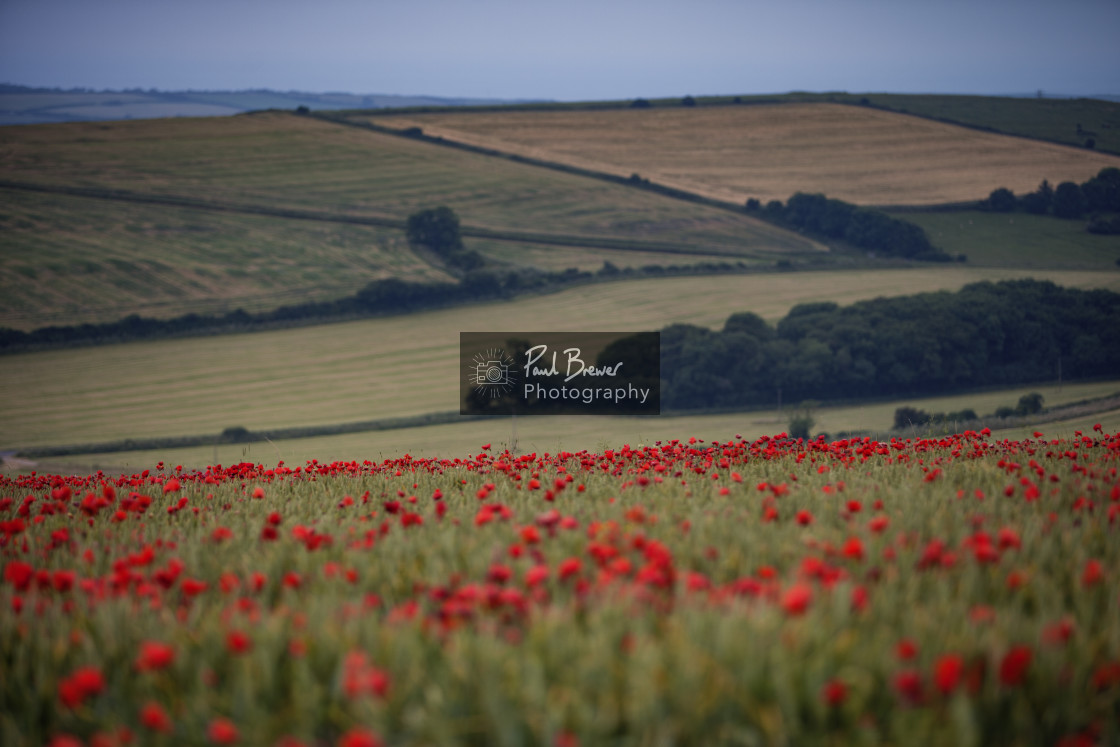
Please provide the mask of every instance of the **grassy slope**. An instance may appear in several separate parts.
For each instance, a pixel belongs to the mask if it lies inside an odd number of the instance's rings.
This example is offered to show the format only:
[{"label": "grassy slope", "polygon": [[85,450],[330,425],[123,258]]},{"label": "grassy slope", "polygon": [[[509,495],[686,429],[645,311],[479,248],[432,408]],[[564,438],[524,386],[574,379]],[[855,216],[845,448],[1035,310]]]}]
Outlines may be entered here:
[{"label": "grassy slope", "polygon": [[341,225],[90,199],[69,196],[0,189],[4,258],[0,266],[0,326],[29,329],[51,323],[114,321],[132,313],[155,317],[230,311],[236,307],[259,310],[304,300],[329,300],[352,293],[375,277],[395,276],[412,279],[445,279],[449,277],[412,253],[400,231],[366,226]]},{"label": "grassy slope", "polygon": [[1068,221],[1051,217],[1022,214],[997,214],[975,211],[962,211],[948,213],[897,212],[892,214],[921,225],[936,245],[952,254],[965,253],[970,265],[1046,269],[1059,267],[1069,269],[1095,269],[1115,273],[1120,254],[1120,237],[1097,235],[1087,233],[1085,221]]},{"label": "grassy slope", "polygon": [[[268,113],[234,118],[74,124],[0,129],[0,179],[47,185],[126,190],[149,195],[178,195],[215,202],[317,210],[348,216],[400,219],[423,207],[445,203],[457,211],[465,225],[515,232],[537,232],[628,241],[652,240],[691,253],[745,257],[817,250],[811,242],[753,219],[619,186],[282,113]],[[8,298],[9,314],[17,307],[28,325],[65,321],[66,304],[47,282],[92,260],[103,267],[89,291],[75,290],[73,322],[143,310],[210,310],[212,293],[220,304],[261,305],[261,293],[288,292],[330,294],[381,277],[388,266],[406,276],[428,274],[409,253],[392,258],[402,247],[397,233],[224,214],[196,213],[61,196],[13,196],[3,209],[5,229],[0,241],[0,296]],[[109,259],[129,261],[140,251],[170,267],[189,256],[210,256],[207,272],[220,277],[245,270],[262,276],[227,288],[204,282],[187,293],[165,285],[158,271],[148,288],[126,289],[137,279],[113,267]],[[504,261],[548,266],[599,265],[608,257],[618,265],[620,253],[607,253],[594,264],[585,251],[570,265],[543,254],[553,250],[537,248],[521,257],[509,246],[481,240],[478,247]],[[321,256],[323,273],[308,268]],[[150,229],[170,224],[170,232]],[[659,263],[679,263],[678,256]]]},{"label": "grassy slope", "polygon": [[869,94],[867,98],[875,105],[935,118],[954,121],[966,125],[987,128],[1009,134],[1080,146],[1084,146],[1088,138],[1094,138],[1096,150],[1120,153],[1120,102],[1091,99],[1043,99],[947,95]]},{"label": "grassy slope", "polygon": [[[733,312],[748,309],[774,321],[796,303],[829,298],[845,303],[873,297],[959,287],[976,280],[1023,277],[1031,272],[951,266],[917,270],[803,273],[638,280],[576,288],[553,295],[400,317],[258,333],[0,356],[0,401],[4,402],[4,417],[0,423],[0,448],[81,443],[121,438],[214,434],[234,425],[254,429],[349,422],[458,409],[458,331],[495,329],[616,330],[659,329],[673,321],[718,326]],[[1053,272],[1045,275],[1066,286],[1120,288],[1120,274]]]},{"label": "grassy slope", "polygon": [[1084,181],[1104,167],[1120,165],[1116,156],[1041,142],[1028,141],[865,107],[818,103],[795,103],[783,105],[594,110],[528,111],[489,110],[366,116],[378,124],[403,128],[419,125],[427,134],[527,156],[624,176],[636,173],[653,181],[738,204],[750,197],[784,200],[797,191],[818,192],[860,204],[932,204],[981,199],[1001,185],[1022,193],[1035,188],[1042,179]]}]

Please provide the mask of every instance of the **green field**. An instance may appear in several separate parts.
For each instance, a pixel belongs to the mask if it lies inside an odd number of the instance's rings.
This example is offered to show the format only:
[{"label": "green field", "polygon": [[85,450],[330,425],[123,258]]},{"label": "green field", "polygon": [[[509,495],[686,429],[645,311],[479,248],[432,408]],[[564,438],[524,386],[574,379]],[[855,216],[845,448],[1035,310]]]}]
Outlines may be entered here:
[{"label": "green field", "polygon": [[[727,441],[739,434],[749,440],[786,431],[792,407],[780,411],[773,409],[736,413],[629,418],[606,416],[563,416],[489,420],[265,442],[74,455],[39,459],[34,467],[41,472],[135,471],[153,467],[157,462],[194,468],[247,461],[269,465],[282,461],[293,468],[314,459],[320,462],[382,460],[408,454],[420,458],[457,458],[476,453],[486,443],[503,450],[515,439],[521,453],[551,453],[599,450],[629,444],[633,447],[693,436],[707,440]],[[1004,390],[951,396],[816,408],[813,433],[829,433],[834,439],[838,433],[855,430],[882,434],[891,428],[895,408],[911,405],[931,413],[973,408],[981,417],[1004,405],[1014,406],[1022,395],[1034,392],[1042,393],[1049,408],[1120,393],[1120,380],[1104,382],[1036,385]],[[1029,438],[1035,429],[1052,436],[1072,437],[1077,429],[1088,433],[1099,422],[1107,432],[1120,432],[1120,410],[1111,410],[1058,421],[993,431],[995,438]]]},{"label": "green field", "polygon": [[[458,332],[476,330],[644,330],[679,322],[719,327],[732,312],[750,310],[774,322],[796,304],[828,298],[845,304],[862,299],[937,290],[954,290],[970,282],[1031,276],[1029,271],[953,266],[926,269],[796,273],[633,280],[579,287],[551,295],[404,316],[248,334],[137,343],[0,356],[0,398],[6,405],[0,429],[0,448],[87,443],[114,439],[213,434],[238,425],[252,430],[352,422],[458,409]],[[1120,273],[1048,272],[1045,277],[1068,287],[1120,289]]]},{"label": "green field", "polygon": [[934,244],[953,255],[966,254],[969,266],[1012,267],[1042,270],[1057,269],[1075,269],[1117,272],[1120,258],[1120,236],[1091,235],[1086,229],[1086,222],[1020,213],[1005,214],[974,211],[946,212],[911,212],[899,211],[892,214],[921,226]]},{"label": "green field", "polygon": [[51,324],[112,322],[132,313],[161,319],[188,313],[223,313],[237,308],[258,311],[301,301],[325,301],[351,294],[373,279],[392,276],[415,280],[446,280],[450,277],[414,254],[399,230],[364,226],[292,220],[79,197],[0,189],[0,225],[3,259],[0,263],[0,326],[28,330]]},{"label": "green field", "polygon": [[1093,139],[1097,150],[1120,154],[1120,102],[1084,98],[1074,99],[1026,98],[948,95],[866,94],[866,98],[874,105],[922,116],[945,120],[1004,133],[1079,146],[1084,146],[1089,138]]},{"label": "green field", "polygon": [[[647,244],[670,250],[668,257],[640,264],[682,263],[674,254],[746,259],[819,253],[820,245],[754,219],[621,186],[284,113],[267,113],[233,118],[86,123],[0,128],[0,180],[49,187],[125,191],[134,196],[180,197],[220,207],[311,210],[343,219],[366,218],[401,222],[418,209],[443,204],[456,210],[464,226],[502,232],[511,237],[540,233],[594,243],[599,239],[643,251]],[[281,303],[278,293],[292,294],[295,300],[341,296],[391,271],[404,277],[432,276],[403,245],[401,232],[326,221],[293,221],[234,212],[206,211],[6,189],[0,238],[0,294],[8,308],[0,309],[12,326],[82,322],[139,312],[160,315],[225,308],[229,304],[260,308]],[[477,248],[501,262],[555,268],[600,266],[605,258],[620,266],[637,262],[612,251],[595,260],[583,248],[569,264],[564,248],[533,246],[524,254],[508,243],[479,238]],[[154,264],[135,272],[139,252],[148,254],[143,261],[185,270],[185,277],[167,277],[169,270]],[[81,288],[59,276],[87,273],[91,287]],[[133,266],[117,268],[113,259]]]}]

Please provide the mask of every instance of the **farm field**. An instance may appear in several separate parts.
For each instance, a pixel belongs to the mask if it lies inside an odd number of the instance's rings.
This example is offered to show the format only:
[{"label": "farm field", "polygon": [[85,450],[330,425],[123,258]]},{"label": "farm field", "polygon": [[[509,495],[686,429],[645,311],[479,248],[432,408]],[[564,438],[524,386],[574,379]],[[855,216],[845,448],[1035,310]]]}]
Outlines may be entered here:
[{"label": "farm field", "polygon": [[[828,298],[843,304],[874,297],[958,289],[969,282],[1026,277],[1032,273],[1000,268],[972,268],[953,265],[926,269],[744,275],[631,280],[578,287],[552,295],[402,316],[248,334],[170,340],[0,356],[0,401],[5,402],[5,416],[0,424],[0,448],[89,443],[115,439],[214,434],[232,426],[259,429],[351,422],[458,409],[458,331],[520,328],[524,330],[655,330],[676,322],[718,327],[734,312],[748,310],[774,322],[796,304]],[[1120,289],[1120,273],[1050,272],[1045,277],[1068,287]]]},{"label": "farm field", "polygon": [[1120,102],[1095,99],[1050,99],[948,95],[868,94],[871,104],[918,115],[950,120],[967,125],[993,129],[1003,133],[1047,140],[1083,147],[1092,138],[1096,149],[1120,154]]},{"label": "farm field", "polygon": [[893,215],[921,226],[934,244],[953,255],[966,254],[970,265],[1027,268],[1043,270],[1052,268],[1075,269],[1096,269],[1107,272],[1117,272],[1120,258],[1120,237],[1090,234],[1086,229],[1085,221],[1060,219],[1023,213],[1003,214],[974,211],[963,211],[951,213],[892,211]]},{"label": "farm field", "polygon": [[[65,124],[0,128],[0,185],[6,202],[0,214],[0,324],[25,329],[40,325],[114,320],[130,313],[170,316],[186,312],[208,313],[232,304],[261,310],[283,304],[280,294],[292,294],[294,302],[343,296],[389,272],[403,278],[439,275],[440,271],[422,267],[404,242],[403,220],[419,209],[445,204],[457,212],[464,227],[503,232],[515,242],[467,238],[467,244],[500,262],[547,269],[592,268],[587,248],[577,249],[570,265],[562,247],[534,245],[530,234],[617,242],[640,253],[642,264],[690,264],[718,257],[731,261],[819,255],[823,246],[750,217],[598,181],[279,112],[234,117]],[[17,185],[86,190],[126,198],[109,200],[13,189]],[[198,200],[221,210],[198,210],[128,201],[153,197]],[[314,211],[335,220],[286,220],[284,210]],[[599,258],[627,267],[640,259],[612,249]],[[389,221],[389,227],[358,226],[344,222],[355,218]],[[244,212],[257,208],[282,213],[267,217]],[[646,261],[653,244],[666,256]],[[166,268],[183,268],[182,278]]]},{"label": "farm field", "polygon": [[238,308],[259,311],[303,301],[327,301],[351,294],[375,278],[390,276],[413,280],[446,280],[450,277],[413,253],[400,230],[205,211],[0,189],[2,202],[3,260],[0,264],[0,326],[28,330],[52,324],[113,322],[133,313],[164,319],[188,313],[224,313]]},{"label": "farm field", "polygon": [[[130,472],[162,462],[192,469],[212,464],[235,464],[245,461],[302,465],[309,461],[380,461],[406,454],[416,457],[462,457],[472,454],[481,441],[499,449],[510,448],[513,437],[521,453],[559,453],[563,451],[600,450],[613,444],[646,445],[684,433],[711,440],[726,440],[738,435],[750,440],[786,431],[795,402],[782,411],[770,409],[736,413],[663,416],[649,418],[556,416],[512,419],[502,418],[347,434],[252,443],[49,457],[37,460],[34,468],[42,472]],[[829,433],[831,440],[846,431],[886,432],[891,428],[895,408],[911,405],[931,413],[973,409],[982,416],[1004,405],[1013,406],[1023,394],[1042,393],[1048,408],[1120,394],[1120,380],[1062,385],[1034,385],[1005,390],[938,397],[813,408],[814,434]],[[1050,436],[1072,437],[1077,429],[1088,433],[1096,423],[1120,433],[1120,409],[1062,420],[994,430],[993,438],[1029,439],[1037,429]]]},{"label": "farm field", "polygon": [[1042,180],[1083,182],[1104,167],[1120,165],[1120,157],[1087,150],[999,135],[871,108],[827,103],[577,111],[493,111],[368,115],[364,120],[395,128],[421,127],[425,134],[626,177],[636,173],[649,180],[740,205],[749,198],[787,200],[794,192],[815,192],[862,205],[925,205],[983,199],[996,187],[1006,187],[1018,193],[1034,190]]},{"label": "farm field", "polygon": [[809,445],[773,438],[714,441],[687,436],[641,447],[616,444],[589,452],[514,456],[477,444],[470,457],[267,467],[247,463],[196,471],[154,466],[130,475],[0,478],[0,658],[0,733],[5,744],[124,742],[381,745],[482,744],[606,745],[680,743],[987,745],[1113,744],[1120,739],[1120,601],[1117,597],[1120,438],[1100,428],[1075,439],[998,441],[985,432],[881,444],[859,440]]}]

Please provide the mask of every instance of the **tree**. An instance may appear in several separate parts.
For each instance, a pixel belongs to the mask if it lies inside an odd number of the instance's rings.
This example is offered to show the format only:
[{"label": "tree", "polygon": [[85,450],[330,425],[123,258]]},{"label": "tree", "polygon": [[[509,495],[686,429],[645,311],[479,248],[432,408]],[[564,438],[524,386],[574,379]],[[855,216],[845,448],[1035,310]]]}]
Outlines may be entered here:
[{"label": "tree", "polygon": [[893,425],[894,429],[899,430],[914,426],[926,425],[933,419],[928,413],[924,411],[911,406],[906,406],[895,409]]},{"label": "tree", "polygon": [[406,232],[410,245],[425,247],[443,256],[448,256],[463,250],[458,216],[448,207],[443,206],[419,211],[408,218]]},{"label": "tree", "polygon": [[1009,189],[1001,187],[991,192],[987,201],[987,205],[989,209],[995,212],[1012,212],[1016,206],[1016,201],[1014,193]]},{"label": "tree", "polygon": [[811,430],[816,422],[812,414],[813,409],[819,406],[819,402],[812,400],[802,402],[802,405],[792,414],[788,423],[788,434],[790,438],[808,440],[811,438]]},{"label": "tree", "polygon": [[1024,196],[1022,200],[1024,208],[1031,214],[1040,215],[1047,213],[1051,207],[1053,196],[1053,189],[1047,180],[1043,180],[1037,190]]},{"label": "tree", "polygon": [[1076,183],[1068,181],[1060,183],[1054,192],[1053,203],[1054,216],[1067,219],[1076,219],[1082,217],[1086,209],[1086,201],[1081,189]]},{"label": "tree", "polygon": [[1021,396],[1016,407],[1016,414],[1025,415],[1036,414],[1042,410],[1044,398],[1043,395],[1037,392],[1034,392]]},{"label": "tree", "polygon": [[696,101],[691,95],[687,95],[681,99],[681,105],[687,107],[692,107],[696,106]]}]

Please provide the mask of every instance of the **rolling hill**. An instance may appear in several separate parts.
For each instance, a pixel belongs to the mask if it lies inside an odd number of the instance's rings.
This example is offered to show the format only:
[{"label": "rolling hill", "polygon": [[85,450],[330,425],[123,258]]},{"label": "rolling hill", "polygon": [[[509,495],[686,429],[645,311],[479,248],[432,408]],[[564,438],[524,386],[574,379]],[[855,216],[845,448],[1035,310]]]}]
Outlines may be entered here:
[{"label": "rolling hill", "polygon": [[649,180],[716,199],[741,204],[749,198],[783,201],[796,192],[816,192],[861,205],[928,205],[979,200],[1001,185],[1020,193],[1034,189],[1042,180],[1083,182],[1104,167],[1120,165],[1120,157],[1046,142],[1011,137],[870,107],[828,103],[782,103],[757,105],[503,111],[497,109],[361,115],[356,112],[348,116],[399,128],[420,127],[426,134],[518,155],[623,176],[636,173]]},{"label": "rolling hill", "polygon": [[132,121],[0,128],[0,227],[0,325],[28,329],[43,325],[113,320],[132,312],[161,317],[242,307],[259,310],[280,305],[283,299],[312,300],[342,296],[377,278],[430,279],[444,274],[408,249],[401,230],[408,215],[424,207],[447,204],[458,213],[465,227],[481,233],[468,244],[501,263],[542,267],[595,269],[608,259],[617,265],[690,263],[710,259],[754,261],[820,253],[818,244],[750,217],[598,181],[279,111],[234,117]]}]

